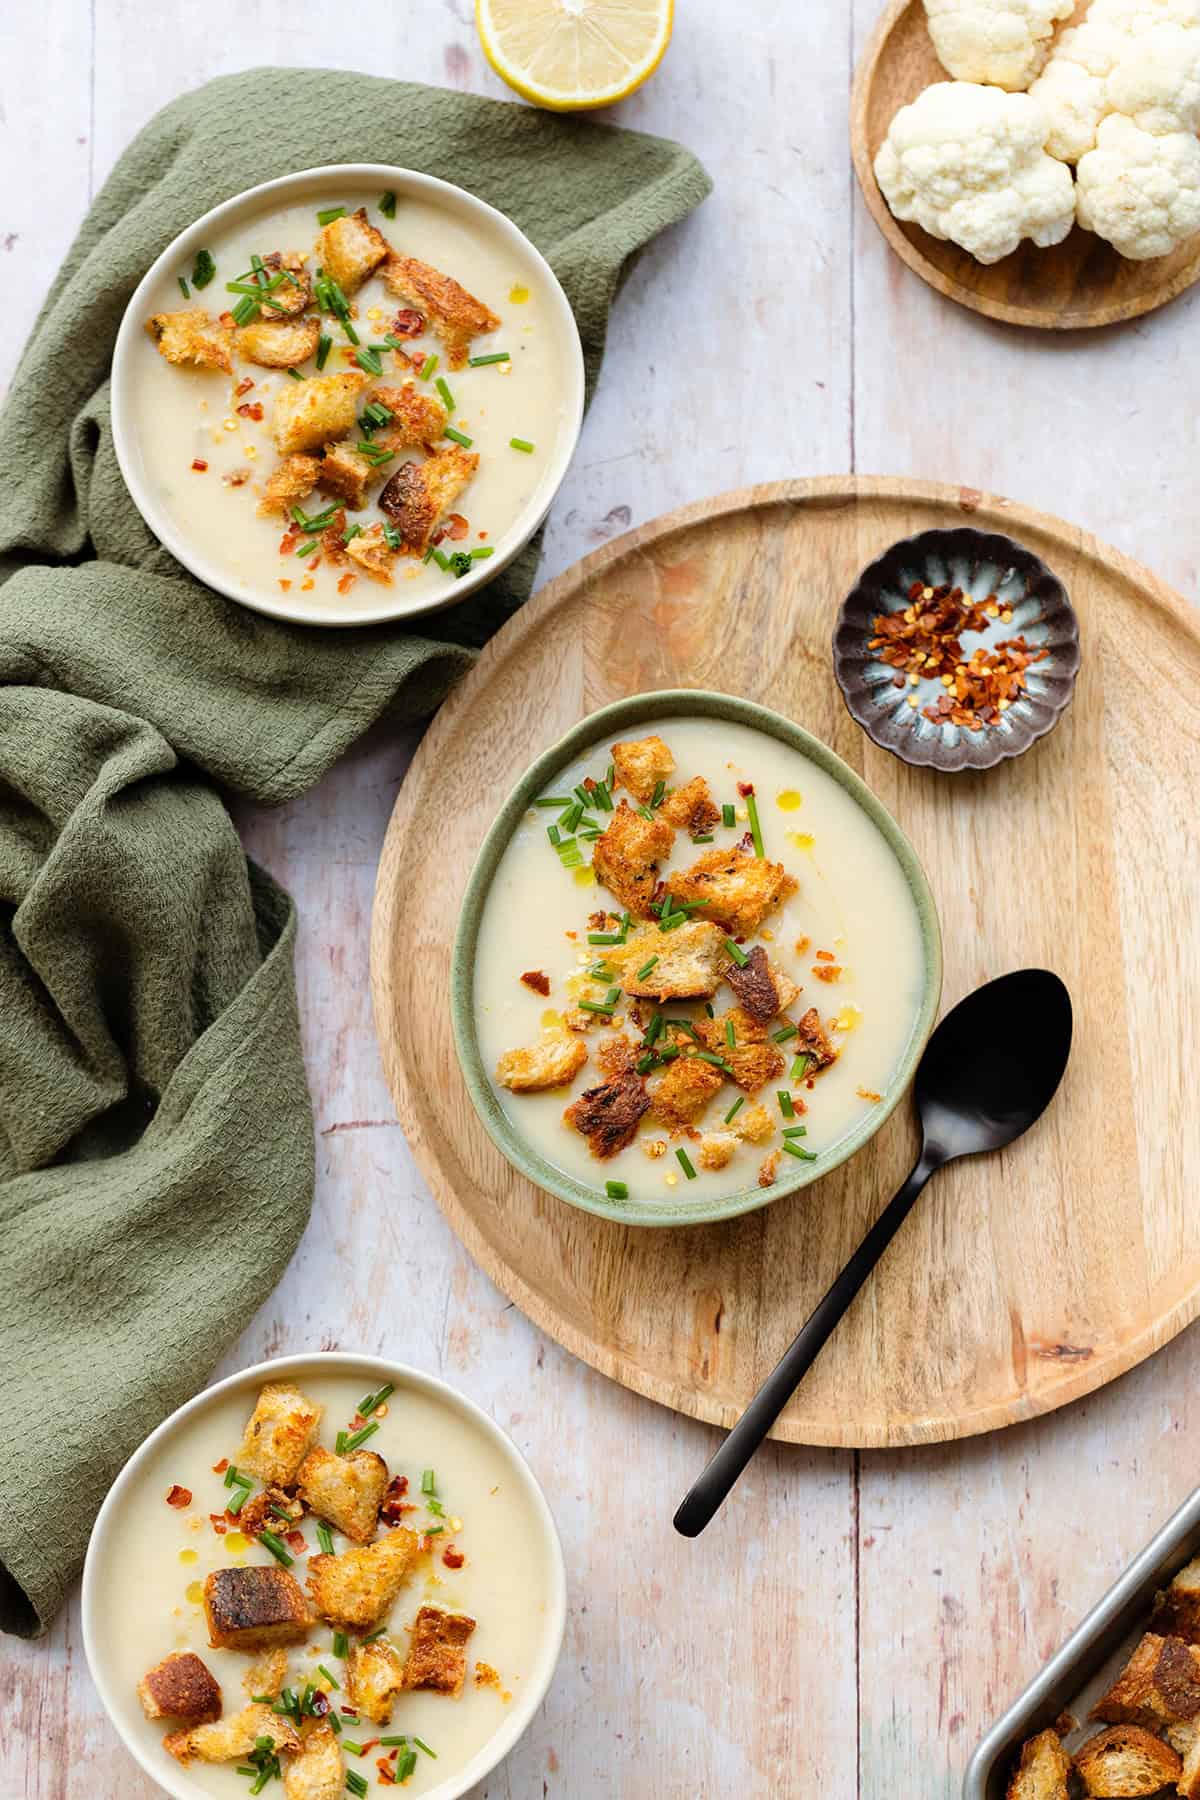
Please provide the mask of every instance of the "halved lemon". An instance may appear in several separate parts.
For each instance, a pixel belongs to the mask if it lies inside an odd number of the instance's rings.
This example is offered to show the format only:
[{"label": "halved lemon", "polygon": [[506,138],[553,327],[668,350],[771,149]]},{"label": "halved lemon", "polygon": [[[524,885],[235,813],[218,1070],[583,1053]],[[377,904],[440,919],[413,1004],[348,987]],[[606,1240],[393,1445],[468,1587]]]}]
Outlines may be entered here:
[{"label": "halved lemon", "polygon": [[504,81],[532,103],[554,110],[580,110],[610,105],[632,94],[656,69],[671,38],[674,0],[476,0],[477,26],[487,61]]}]

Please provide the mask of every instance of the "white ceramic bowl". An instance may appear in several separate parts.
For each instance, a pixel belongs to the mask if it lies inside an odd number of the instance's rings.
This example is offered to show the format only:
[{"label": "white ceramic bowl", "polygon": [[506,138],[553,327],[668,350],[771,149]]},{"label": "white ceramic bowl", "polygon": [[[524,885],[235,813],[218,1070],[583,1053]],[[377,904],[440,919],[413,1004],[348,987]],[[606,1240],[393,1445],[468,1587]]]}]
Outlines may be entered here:
[{"label": "white ceramic bowl", "polygon": [[[151,266],[133,294],[118,332],[112,365],[111,410],[114,445],[124,482],[147,525],[175,558],[204,584],[258,612],[304,624],[346,627],[379,623],[424,614],[457,603],[497,575],[530,539],[546,515],[571,462],[582,422],[584,393],[583,357],[574,315],[553,270],[524,234],[504,214],[455,185],[415,171],[386,165],[354,164],[317,167],[261,184],[213,208],[172,241]],[[284,207],[302,198],[318,207],[322,199],[338,200],[360,189],[394,190],[402,204],[406,194],[446,209],[503,241],[516,267],[526,270],[546,296],[546,324],[554,332],[567,377],[562,398],[562,423],[533,495],[513,523],[493,537],[494,555],[432,597],[406,595],[403,581],[387,587],[368,581],[358,583],[353,596],[334,604],[238,579],[207,556],[205,546],[178,528],[147,478],[131,400],[138,359],[146,350],[145,320],[168,288],[178,308],[176,277],[216,235],[268,200]]]},{"label": "white ceramic bowl", "polygon": [[[518,1486],[536,1524],[546,1581],[544,1624],[533,1665],[523,1670],[519,1688],[505,1707],[497,1729],[464,1768],[424,1791],[422,1800],[457,1800],[500,1763],[527,1729],[550,1685],[561,1650],[566,1614],[566,1587],[563,1555],[555,1524],[542,1490],[510,1438],[479,1407],[439,1379],[407,1366],[364,1354],[325,1351],[263,1362],[218,1382],[178,1409],[148,1437],[125,1465],[107,1495],[92,1530],[82,1580],[82,1630],[85,1653],[94,1684],[118,1734],[137,1763],[175,1800],[210,1800],[210,1795],[160,1746],[165,1724],[145,1720],[133,1685],[117,1681],[102,1651],[100,1621],[107,1558],[120,1525],[123,1502],[136,1490],[148,1463],[185,1423],[231,1393],[245,1391],[247,1417],[262,1382],[291,1377],[302,1386],[306,1376],[352,1375],[369,1392],[391,1381],[396,1391],[390,1406],[401,1404],[406,1386],[446,1407],[478,1432]],[[237,1695],[226,1697],[227,1713],[246,1702]]]}]

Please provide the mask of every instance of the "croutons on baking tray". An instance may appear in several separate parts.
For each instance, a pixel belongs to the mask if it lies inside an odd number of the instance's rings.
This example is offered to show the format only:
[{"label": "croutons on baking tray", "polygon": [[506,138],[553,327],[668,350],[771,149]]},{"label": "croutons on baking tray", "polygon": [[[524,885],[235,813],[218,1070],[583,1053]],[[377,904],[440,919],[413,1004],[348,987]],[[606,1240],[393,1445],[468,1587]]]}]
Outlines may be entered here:
[{"label": "croutons on baking tray", "polygon": [[1014,1772],[1008,1784],[1006,1800],[1068,1800],[1072,1759],[1065,1750],[1056,1732],[1048,1728],[1023,1746],[1019,1766]]},{"label": "croutons on baking tray", "polygon": [[314,1515],[327,1521],[357,1544],[366,1544],[374,1537],[380,1505],[389,1483],[388,1467],[382,1456],[362,1448],[347,1456],[339,1456],[317,1444],[306,1457],[297,1475],[298,1492],[304,1503]]},{"label": "croutons on baking tray", "polygon": [[207,1575],[203,1587],[203,1600],[212,1647],[250,1651],[303,1641],[312,1622],[302,1591],[287,1569],[255,1565],[221,1568]]},{"label": "croutons on baking tray", "polygon": [[1161,1590],[1156,1596],[1150,1624],[1153,1632],[1166,1636],[1173,1636],[1191,1643],[1200,1643],[1200,1558],[1195,1558],[1179,1571],[1165,1590]]},{"label": "croutons on baking tray", "polygon": [[1182,1769],[1181,1759],[1173,1749],[1146,1729],[1135,1725],[1117,1725],[1108,1727],[1085,1742],[1075,1753],[1074,1766],[1082,1780],[1085,1794],[1098,1800],[1157,1795],[1167,1784],[1177,1781]]},{"label": "croutons on baking tray", "polygon": [[410,1573],[418,1551],[417,1534],[405,1527],[396,1527],[371,1544],[336,1555],[321,1554],[309,1560],[308,1589],[316,1610],[332,1625],[370,1631],[386,1613]]},{"label": "croutons on baking tray", "polygon": [[237,1466],[269,1484],[290,1487],[305,1456],[314,1441],[323,1410],[321,1406],[307,1399],[297,1387],[287,1382],[265,1384],[261,1390],[235,1459]]},{"label": "croutons on baking tray", "polygon": [[378,1640],[372,1643],[356,1644],[351,1646],[346,1664],[346,1691],[349,1704],[375,1723],[386,1724],[391,1718],[393,1698],[405,1688],[405,1666],[395,1649],[387,1643]]},{"label": "croutons on baking tray", "polygon": [[217,1763],[243,1759],[255,1749],[258,1738],[270,1738],[277,1752],[298,1748],[300,1741],[299,1735],[291,1723],[267,1704],[252,1704],[234,1715],[168,1735],[164,1740],[164,1748],[182,1764],[195,1760]]},{"label": "croutons on baking tray", "polygon": [[466,1673],[466,1645],[476,1626],[475,1620],[466,1615],[449,1613],[433,1606],[422,1605],[413,1623],[410,1647],[404,1668],[404,1685],[410,1689],[430,1689],[455,1696],[461,1693]]},{"label": "croutons on baking tray", "polygon": [[170,1654],[144,1675],[138,1685],[138,1695],[147,1719],[172,1718],[196,1724],[219,1718],[222,1702],[220,1686],[200,1657],[191,1652]]},{"label": "croutons on baking tray", "polygon": [[1090,1717],[1110,1723],[1125,1723],[1160,1729],[1165,1725],[1181,1723],[1200,1714],[1200,1649],[1179,1639],[1145,1633],[1116,1680],[1093,1706]]},{"label": "croutons on baking tray", "polygon": [[345,1791],[345,1769],[338,1737],[326,1721],[307,1729],[295,1754],[288,1758],[283,1771],[283,1792],[286,1800],[340,1800]]}]

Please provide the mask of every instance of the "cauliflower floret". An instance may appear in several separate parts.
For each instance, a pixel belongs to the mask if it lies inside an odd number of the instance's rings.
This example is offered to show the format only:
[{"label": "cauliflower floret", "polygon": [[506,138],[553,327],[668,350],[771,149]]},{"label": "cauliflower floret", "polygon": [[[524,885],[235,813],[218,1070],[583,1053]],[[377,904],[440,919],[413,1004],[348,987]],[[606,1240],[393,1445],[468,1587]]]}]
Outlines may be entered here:
[{"label": "cauliflower floret", "polygon": [[1077,207],[1079,223],[1111,243],[1123,257],[1142,261],[1168,254],[1200,230],[1200,139],[1183,131],[1157,137],[1139,128],[1130,118],[1113,114],[1099,126],[1097,147],[1082,157],[1077,168]]},{"label": "cauliflower floret", "polygon": [[1051,156],[1066,163],[1074,163],[1094,145],[1098,126],[1107,108],[1107,78],[1120,53],[1121,39],[1109,29],[1084,25],[1066,33],[1030,90],[1030,97],[1045,109],[1050,125],[1045,147]]},{"label": "cauliflower floret", "polygon": [[958,80],[993,84],[1009,91],[1024,90],[1044,66],[1057,22],[1071,16],[1074,0],[925,0],[929,30],[937,56],[948,73]]},{"label": "cauliflower floret", "polygon": [[1026,94],[1009,94],[996,87],[953,81],[930,86],[895,115],[875,162],[875,174],[888,205],[898,219],[917,223],[935,237],[955,242],[981,262],[991,264],[1010,254],[1026,236],[1043,248],[1064,240],[1074,223],[1074,187],[1068,170],[1044,151],[1048,122],[1045,112]]},{"label": "cauliflower floret", "polygon": [[1200,29],[1165,23],[1155,25],[1130,40],[1128,53],[1119,59],[1106,84],[1110,111],[1130,117],[1138,127],[1156,136],[1182,131],[1194,134],[1200,129]]},{"label": "cauliflower floret", "polygon": [[1030,92],[1048,111],[1051,126],[1046,148],[1063,161],[1075,162],[1096,144],[1099,124],[1112,113],[1127,115],[1143,129],[1155,135],[1200,130],[1200,0],[1094,0],[1082,25],[1064,33]]}]

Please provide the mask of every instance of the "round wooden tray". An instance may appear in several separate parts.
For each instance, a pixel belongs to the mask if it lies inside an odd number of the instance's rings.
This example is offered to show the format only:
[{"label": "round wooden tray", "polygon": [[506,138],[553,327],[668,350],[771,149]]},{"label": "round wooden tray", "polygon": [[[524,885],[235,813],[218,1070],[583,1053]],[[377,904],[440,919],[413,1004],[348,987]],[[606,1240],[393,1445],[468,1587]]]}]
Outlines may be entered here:
[{"label": "round wooden tray", "polygon": [[[937,895],[946,947],[945,1007],[985,979],[1021,965],[1046,964],[1066,978],[1076,1006],[1076,1041],[1065,1085],[1043,1122],[1007,1153],[957,1164],[938,1176],[779,1423],[776,1435],[795,1442],[890,1446],[972,1434],[1051,1409],[1106,1382],[1159,1347],[1200,1311],[1200,1110],[1194,1103],[1191,1059],[1200,1007],[1200,900],[1197,896],[1194,781],[1200,762],[1200,623],[1148,572],[1068,524],[977,492],[895,479],[841,477],[774,484],[694,505],[609,544],[548,585],[498,635],[431,725],[401,791],[381,856],[372,933],[372,985],[384,1066],[404,1130],[441,1207],[476,1260],[537,1324],[590,1364],[641,1393],[704,1420],[730,1425],[909,1167],[914,1135],[907,1104],[855,1159],[806,1191],[725,1225],[660,1231],[620,1227],[556,1202],[513,1173],[477,1122],[455,1062],[448,1005],[448,963],[458,903],[481,838],[508,789],[538,752],[598,705],[648,689],[691,685],[719,688],[774,706],[822,738],[862,774],[912,839]],[[872,744],[846,712],[831,671],[830,632],[839,603],[861,568],[896,538],[964,520],[1017,536],[1064,578],[1080,615],[1084,657],[1073,705],[1054,732],[1021,758],[980,775],[947,776],[906,766]]]},{"label": "round wooden tray", "polygon": [[[1139,263],[1124,259],[1098,237],[1076,226],[1062,244],[1044,250],[1027,243],[998,263],[985,267],[954,245],[931,237],[918,226],[900,223],[891,215],[876,182],[872,166],[895,112],[930,84],[951,79],[936,58],[928,32],[922,0],[889,0],[866,48],[856,73],[851,100],[851,143],[855,169],[870,213],[895,252],[933,288],[962,304],[1001,321],[1041,328],[1072,329],[1106,325],[1136,317],[1173,300],[1200,278],[1200,236],[1169,256]],[[1087,0],[1080,0],[1074,23],[1085,13]]]}]

